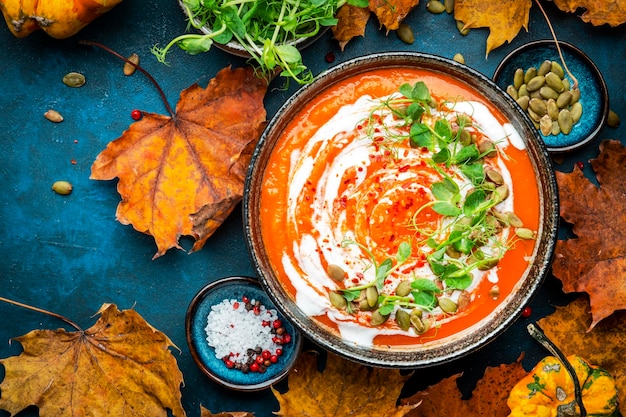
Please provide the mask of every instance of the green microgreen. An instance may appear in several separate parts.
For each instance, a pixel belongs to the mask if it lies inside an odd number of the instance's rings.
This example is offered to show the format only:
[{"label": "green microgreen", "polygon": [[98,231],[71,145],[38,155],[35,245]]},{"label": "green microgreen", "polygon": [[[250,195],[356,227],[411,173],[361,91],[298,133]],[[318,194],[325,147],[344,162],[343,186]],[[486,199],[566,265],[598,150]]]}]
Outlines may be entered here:
[{"label": "green microgreen", "polygon": [[232,41],[238,42],[250,56],[250,60],[269,81],[276,72],[288,79],[292,79],[302,85],[313,81],[312,74],[303,63],[300,52],[292,43],[300,39],[316,36],[323,28],[337,25],[336,12],[342,5],[347,3],[359,7],[367,7],[369,0],[193,0],[182,0],[182,5],[190,19],[188,29],[197,29],[208,28],[210,33],[186,33],[171,40],[165,47],[153,46],[151,50],[160,62],[166,63],[166,55],[175,44],[192,56],[209,51],[214,43],[226,44]]}]

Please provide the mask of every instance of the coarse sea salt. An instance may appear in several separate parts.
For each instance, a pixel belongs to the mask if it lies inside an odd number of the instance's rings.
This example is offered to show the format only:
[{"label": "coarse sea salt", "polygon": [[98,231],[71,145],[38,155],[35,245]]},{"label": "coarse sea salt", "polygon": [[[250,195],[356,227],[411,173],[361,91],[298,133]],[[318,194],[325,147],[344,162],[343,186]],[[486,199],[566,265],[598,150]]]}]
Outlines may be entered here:
[{"label": "coarse sea salt", "polygon": [[[207,343],[215,349],[215,357],[222,360],[229,366],[245,371],[251,370],[256,371],[258,366],[250,366],[256,361],[258,365],[262,365],[262,361],[256,359],[264,354],[267,356],[278,355],[282,354],[282,345],[291,339],[284,331],[284,329],[275,309],[268,309],[257,301],[251,300],[240,301],[233,299],[227,299],[216,305],[212,306],[207,318],[207,325],[205,329]],[[266,361],[265,366],[270,366]],[[269,362],[269,357],[265,359]]]}]

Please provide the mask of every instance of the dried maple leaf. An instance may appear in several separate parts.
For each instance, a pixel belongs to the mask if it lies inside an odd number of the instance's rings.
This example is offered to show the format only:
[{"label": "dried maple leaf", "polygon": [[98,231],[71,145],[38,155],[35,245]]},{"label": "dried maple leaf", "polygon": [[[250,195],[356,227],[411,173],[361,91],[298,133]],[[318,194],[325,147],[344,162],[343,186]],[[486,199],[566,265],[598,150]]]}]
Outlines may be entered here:
[{"label": "dried maple leaf", "polygon": [[247,412],[223,412],[216,414],[211,413],[209,410],[201,406],[201,417],[253,417],[255,416],[251,413]]},{"label": "dried maple leaf", "polygon": [[595,26],[599,26],[604,24],[608,24],[612,26],[617,26],[626,22],[626,0],[605,0],[601,1],[593,0],[554,0],[555,5],[562,11],[573,13],[582,8],[586,11],[580,16],[582,20]]},{"label": "dried maple leaf", "polygon": [[589,330],[617,310],[626,309],[626,148],[617,140],[605,140],[600,145],[600,154],[597,159],[590,160],[600,187],[595,187],[578,168],[571,173],[556,172],[559,191],[561,217],[573,226],[573,233],[578,237],[571,239],[558,241],[555,248],[555,257],[553,263],[553,274],[562,281],[564,292],[586,292],[590,295],[592,319]]},{"label": "dried maple leaf", "polygon": [[410,11],[419,4],[419,0],[369,0],[369,9],[376,15],[381,26],[386,28],[387,32],[398,29],[399,25]]},{"label": "dried maple leaf", "polygon": [[506,0],[494,1],[472,0],[456,0],[454,10],[454,18],[464,23],[465,28],[478,28],[487,27],[490,31],[486,44],[486,56],[488,56],[489,52],[507,42],[511,42],[517,35],[522,27],[528,32],[529,12],[532,4],[532,0]]},{"label": "dried maple leaf", "polygon": [[410,404],[422,401],[421,405],[407,414],[407,417],[481,417],[485,416],[496,417],[506,417],[511,412],[506,403],[510,390],[527,372],[522,368],[521,357],[516,363],[495,367],[488,367],[482,379],[478,381],[471,397],[467,400],[462,399],[462,395],[457,386],[457,379],[463,374],[457,374],[447,378],[423,391],[418,392],[409,398],[402,400],[403,403]]},{"label": "dried maple leaf", "polygon": [[338,21],[337,25],[332,27],[333,36],[338,42],[342,52],[348,42],[355,37],[360,36],[364,36],[367,23],[371,14],[370,9],[355,6],[348,4],[344,4],[338,11],[336,15]]},{"label": "dried maple leaf", "polygon": [[115,305],[105,303],[98,312],[101,316],[93,326],[85,331],[69,332],[62,330],[35,330],[15,339],[22,344],[24,350],[20,355],[0,360],[5,369],[5,377],[1,385],[0,408],[14,414],[32,405],[38,406],[41,416],[82,416],[93,415],[149,417],[168,416],[166,408],[176,417],[186,416],[181,404],[180,386],[183,382],[182,375],[169,349],[173,345],[167,336],[153,328],[134,310],[119,311]]},{"label": "dried maple leaf", "polygon": [[542,319],[538,323],[549,338],[567,355],[575,354],[586,359],[592,364],[600,366],[608,372],[615,378],[618,388],[620,401],[619,406],[622,415],[626,415],[626,311],[617,312],[597,325],[591,332],[587,331],[591,321],[589,310],[590,306],[587,297],[581,296],[564,307],[557,307],[555,313]]},{"label": "dried maple leaf", "polygon": [[121,224],[131,224],[136,230],[153,236],[158,248],[155,258],[161,256],[170,248],[182,249],[178,242],[180,235],[194,236],[195,240],[192,252],[200,249],[242,198],[245,175],[252,151],[264,127],[266,114],[263,101],[267,86],[266,82],[255,76],[252,68],[229,69],[225,67],[204,89],[195,84],[182,92],[175,113],[172,117],[145,112],[141,120],[132,124],[121,137],[111,142],[97,157],[91,168],[91,179],[110,180],[119,177],[118,190],[122,198],[115,215]]},{"label": "dried maple leaf", "polygon": [[298,416],[315,417],[370,417],[374,414],[389,417],[401,417],[418,405],[396,406],[400,392],[409,376],[404,376],[396,370],[369,368],[341,358],[329,352],[323,372],[318,370],[318,355],[314,352],[302,352],[288,378],[289,389],[284,395],[272,388],[281,408],[275,415],[294,417]]}]

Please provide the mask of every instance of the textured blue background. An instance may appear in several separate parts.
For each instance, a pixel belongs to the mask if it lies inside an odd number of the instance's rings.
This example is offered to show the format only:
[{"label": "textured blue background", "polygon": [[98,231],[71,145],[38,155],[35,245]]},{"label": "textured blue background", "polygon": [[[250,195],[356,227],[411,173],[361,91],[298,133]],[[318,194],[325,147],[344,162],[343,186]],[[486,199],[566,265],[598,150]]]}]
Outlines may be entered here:
[{"label": "textured blue background", "polygon": [[[242,410],[254,412],[257,417],[270,417],[279,407],[270,391],[245,394],[222,389],[205,377],[194,364],[185,343],[184,318],[189,301],[208,282],[230,275],[254,275],[245,245],[240,210],[236,210],[201,251],[193,254],[172,250],[158,260],[151,260],[156,250],[153,239],[115,221],[115,212],[119,199],[115,181],[90,181],[90,165],[107,143],[119,137],[132,121],[130,114],[133,109],[165,114],[165,108],[156,90],[140,72],[129,78],[122,75],[122,62],[105,52],[76,44],[82,38],[105,44],[126,56],[135,51],[142,57],[142,64],[159,82],[173,107],[181,90],[198,81],[203,87],[225,65],[241,66],[246,62],[215,49],[205,55],[189,56],[177,49],[169,55],[170,66],[158,63],[148,50],[155,44],[163,45],[186,30],[186,22],[175,0],[126,0],[71,39],[55,40],[40,32],[23,39],[14,38],[2,23],[0,29],[0,296],[54,311],[87,328],[96,320],[92,316],[103,303],[116,303],[120,309],[135,308],[148,322],[168,335],[183,353],[174,352],[185,379],[182,402],[189,416],[199,416],[201,404],[213,412]],[[523,31],[511,42],[485,55],[486,30],[472,30],[468,36],[459,35],[452,16],[427,13],[424,0],[407,18],[417,38],[412,46],[400,42],[394,33],[386,35],[373,17],[369,22],[365,37],[351,41],[342,53],[329,33],[304,52],[304,61],[315,74],[339,62],[371,52],[405,50],[431,53],[450,58],[458,51],[464,55],[466,64],[491,77],[498,63],[511,49],[531,40],[549,38],[551,33],[536,6],[532,8],[529,32]],[[626,51],[626,27],[594,27],[557,10],[550,1],[545,4],[560,39],[577,45],[591,57],[603,73],[608,87],[612,107],[625,121],[618,129],[605,128],[595,140],[583,149],[560,157],[554,168],[570,172],[575,162],[597,157],[600,140],[611,138],[626,141],[626,99],[624,95]],[[515,361],[525,351],[527,367],[545,354],[525,333],[525,323],[553,312],[553,305],[566,303],[558,281],[550,277],[533,303],[533,317],[519,320],[492,344],[474,354],[444,366],[416,372],[404,391],[406,395],[459,371],[464,371],[462,386],[467,394],[486,366]],[[9,339],[39,328],[55,329],[64,325],[56,319],[0,302],[0,358],[21,353],[19,343],[8,344]],[[267,95],[268,119],[297,87],[293,84],[287,92],[273,88]],[[69,70],[85,73],[88,83],[79,89],[69,89],[60,80]],[[51,183],[62,178],[73,183],[74,193],[61,197],[50,190]],[[53,125],[42,116],[51,107],[63,113],[65,122]],[[334,64],[324,60],[328,51],[336,54]],[[182,245],[188,249],[193,242],[183,238]],[[22,415],[37,415],[32,409]]]}]

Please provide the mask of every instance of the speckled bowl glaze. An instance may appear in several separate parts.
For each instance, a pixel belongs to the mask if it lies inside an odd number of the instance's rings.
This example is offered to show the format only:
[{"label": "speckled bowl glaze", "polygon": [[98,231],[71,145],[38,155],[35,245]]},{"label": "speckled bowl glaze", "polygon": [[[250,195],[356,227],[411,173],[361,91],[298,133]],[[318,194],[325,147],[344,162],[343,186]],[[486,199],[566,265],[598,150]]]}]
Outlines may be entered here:
[{"label": "speckled bowl glaze", "polygon": [[[554,153],[561,153],[573,150],[583,146],[595,138],[605,125],[609,110],[609,100],[607,87],[601,73],[594,63],[582,50],[566,42],[559,42],[565,63],[577,80],[581,94],[580,101],[583,108],[583,114],[580,120],[574,124],[572,131],[568,134],[549,135],[545,136],[540,134],[547,147],[548,151]],[[514,74],[517,68],[527,69],[533,66],[538,68],[545,59],[561,63],[555,40],[539,40],[524,45],[512,51],[503,59],[494,72],[493,79],[498,86],[505,90],[507,86],[513,83]],[[566,73],[566,78],[572,81]]]},{"label": "speckled bowl glaze", "polygon": [[[217,42],[212,43],[215,47],[230,54],[244,58],[250,58],[250,55],[246,49],[237,41],[231,41],[225,44],[221,44]],[[315,36],[301,38],[288,42],[287,44],[294,46],[300,50],[304,49],[312,44],[322,36],[330,27],[322,27]],[[192,19],[193,17],[189,15],[181,0],[179,0],[179,4],[187,17],[187,18]],[[212,33],[211,29],[203,25],[200,29],[204,34],[208,34]],[[193,21],[197,24],[197,20]]]},{"label": "speckled bowl glaze", "polygon": [[279,358],[278,362],[269,366],[264,373],[254,372],[244,373],[234,369],[227,368],[224,361],[215,357],[215,350],[207,343],[205,328],[207,324],[207,318],[212,306],[216,305],[227,299],[241,300],[245,296],[251,299],[259,300],[267,309],[275,309],[273,303],[261,287],[257,279],[246,277],[227,277],[210,283],[201,289],[193,299],[188,307],[185,324],[187,341],[192,357],[199,368],[210,378],[217,383],[233,390],[246,391],[257,391],[267,388],[285,378],[294,364],[301,349],[302,338],[297,329],[287,320],[282,320],[284,328],[292,337],[290,343],[284,345],[283,354]]},{"label": "speckled bowl glaze", "polygon": [[[549,270],[557,235],[558,215],[558,194],[549,154],[537,131],[511,97],[487,77],[469,67],[441,57],[418,53],[397,52],[364,56],[347,61],[319,75],[314,82],[297,91],[279,110],[269,123],[256,148],[247,174],[243,205],[244,227],[250,254],[262,284],[278,309],[286,316],[312,341],[332,352],[362,364],[387,368],[421,368],[441,364],[461,357],[480,348],[496,338],[516,319],[540,286]],[[286,290],[269,262],[261,231],[259,218],[261,195],[267,163],[281,132],[310,99],[322,90],[350,77],[363,75],[371,71],[385,68],[417,68],[454,77],[460,82],[471,86],[499,108],[519,133],[524,141],[534,169],[540,196],[540,224],[535,251],[529,267],[521,278],[516,291],[484,320],[470,330],[432,342],[399,348],[376,345],[369,347],[346,342],[338,333],[323,326],[319,322],[303,313]],[[280,230],[280,225],[276,225],[276,230]]]}]

